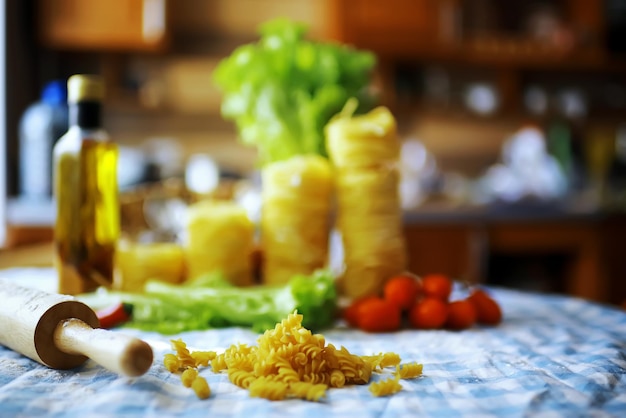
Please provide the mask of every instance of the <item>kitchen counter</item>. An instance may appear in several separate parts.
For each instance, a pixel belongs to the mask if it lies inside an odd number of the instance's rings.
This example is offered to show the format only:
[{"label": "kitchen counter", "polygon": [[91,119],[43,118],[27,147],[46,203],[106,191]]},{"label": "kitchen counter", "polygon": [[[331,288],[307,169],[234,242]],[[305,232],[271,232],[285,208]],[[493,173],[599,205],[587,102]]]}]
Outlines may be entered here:
[{"label": "kitchen counter", "polygon": [[622,210],[609,210],[599,208],[579,202],[565,202],[561,204],[541,204],[535,203],[470,207],[430,204],[405,213],[405,230],[409,252],[409,269],[419,274],[437,271],[472,282],[482,282],[501,279],[492,275],[489,263],[495,256],[503,255],[513,259],[538,256],[563,260],[562,277],[551,277],[555,291],[602,302],[620,303],[626,299],[626,286],[622,279],[626,273],[620,250],[622,237],[626,234],[626,213]]},{"label": "kitchen counter", "polygon": [[[210,368],[199,369],[208,382],[213,392],[208,400],[199,400],[191,390],[182,386],[179,376],[169,373],[163,365],[163,355],[172,352],[169,339],[182,338],[192,350],[223,350],[232,344],[243,343],[254,345],[259,335],[243,328],[228,328],[169,335],[124,329],[114,331],[140,337],[151,345],[155,353],[155,362],[146,374],[134,379],[117,376],[91,361],[74,370],[62,371],[49,369],[8,349],[0,347],[0,416],[22,417],[43,415],[54,417],[98,416],[261,417],[297,416],[326,418],[424,416],[492,417],[507,416],[621,416],[626,409],[626,312],[579,299],[491,288],[491,292],[503,307],[504,321],[497,327],[475,327],[461,332],[408,330],[384,334],[367,333],[347,328],[341,323],[322,331],[328,343],[346,347],[352,354],[367,355],[391,351],[398,353],[403,363],[418,362],[424,364],[423,375],[415,379],[401,380],[402,390],[394,395],[380,398],[373,397],[365,385],[330,390],[321,402],[308,402],[295,399],[275,402],[250,397],[248,392],[231,384],[226,373],[212,373]],[[49,269],[10,269],[0,273],[5,277],[44,288],[54,287],[54,276]],[[391,375],[393,368],[373,375],[372,381],[379,381]]]},{"label": "kitchen counter", "polygon": [[24,245],[14,248],[0,250],[0,269],[3,269],[19,267],[50,267],[53,263],[53,244],[49,241],[35,244]]},{"label": "kitchen counter", "polygon": [[574,199],[555,202],[537,202],[497,203],[481,205],[469,205],[445,203],[426,203],[414,209],[405,210],[404,219],[406,224],[437,223],[492,223],[518,221],[534,222],[557,221],[580,221],[597,220],[619,211],[608,210],[580,199]]},{"label": "kitchen counter", "polygon": [[[503,254],[513,257],[523,257],[529,255],[542,255],[564,258],[562,277],[552,277],[553,281],[562,285],[554,291],[603,302],[621,304],[626,298],[626,284],[622,279],[626,274],[626,265],[622,261],[622,237],[626,235],[626,216],[624,212],[600,210],[580,205],[526,205],[479,207],[465,207],[431,204],[406,212],[404,216],[410,270],[418,274],[441,272],[456,278],[473,282],[486,282],[490,280],[489,262],[494,256]],[[20,266],[46,266],[52,263],[51,227],[47,225],[22,226],[9,225],[9,248],[0,249],[0,268]]]}]

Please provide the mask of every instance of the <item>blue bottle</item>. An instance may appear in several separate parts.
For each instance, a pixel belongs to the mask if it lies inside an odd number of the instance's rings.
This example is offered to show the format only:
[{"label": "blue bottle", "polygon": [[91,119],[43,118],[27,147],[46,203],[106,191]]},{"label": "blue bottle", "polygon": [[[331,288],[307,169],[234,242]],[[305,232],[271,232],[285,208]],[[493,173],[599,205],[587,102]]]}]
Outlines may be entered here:
[{"label": "blue bottle", "polygon": [[19,194],[22,198],[32,200],[50,200],[52,195],[52,150],[55,143],[68,129],[67,87],[64,81],[56,80],[48,83],[43,88],[40,100],[30,105],[22,115],[19,128],[19,148],[20,153],[19,176]]}]

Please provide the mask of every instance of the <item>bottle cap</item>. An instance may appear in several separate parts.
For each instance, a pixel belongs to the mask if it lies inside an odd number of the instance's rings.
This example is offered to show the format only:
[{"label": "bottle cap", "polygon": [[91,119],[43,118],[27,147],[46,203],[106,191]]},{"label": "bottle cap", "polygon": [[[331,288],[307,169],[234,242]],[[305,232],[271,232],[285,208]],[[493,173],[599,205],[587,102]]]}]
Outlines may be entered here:
[{"label": "bottle cap", "polygon": [[72,75],[68,81],[68,103],[75,103],[81,101],[101,101],[104,96],[104,84],[102,78],[96,75]]},{"label": "bottle cap", "polygon": [[43,102],[54,106],[63,104],[64,106],[67,101],[67,90],[66,83],[61,80],[54,80],[47,83],[42,91],[41,100]]}]

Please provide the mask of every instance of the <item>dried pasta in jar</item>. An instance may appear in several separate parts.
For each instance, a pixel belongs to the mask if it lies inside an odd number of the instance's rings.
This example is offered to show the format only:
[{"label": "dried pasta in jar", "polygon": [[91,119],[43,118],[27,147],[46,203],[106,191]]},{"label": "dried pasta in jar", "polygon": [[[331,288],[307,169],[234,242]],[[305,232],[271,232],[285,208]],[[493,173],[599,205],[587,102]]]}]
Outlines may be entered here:
[{"label": "dried pasta in jar", "polygon": [[121,240],[117,246],[115,262],[114,288],[124,291],[135,292],[143,291],[146,280],[159,280],[171,283],[181,283],[185,277],[185,262],[183,248],[175,243],[133,243]]},{"label": "dried pasta in jar", "polygon": [[399,173],[398,168],[399,148],[395,120],[387,108],[379,107],[367,114],[353,117],[341,115],[330,122],[326,128],[328,151],[335,169],[337,204],[337,227],[342,239],[344,259],[344,271],[338,283],[341,294],[352,298],[380,293],[387,278],[406,270],[406,245],[403,233],[402,214],[399,191]]},{"label": "dried pasta in jar", "polygon": [[188,209],[187,216],[185,253],[188,279],[193,279],[204,274],[219,271],[233,284],[237,286],[243,286],[252,284],[252,264],[251,259],[254,248],[254,226],[247,213],[243,207],[234,202],[205,200],[191,205]]},{"label": "dried pasta in jar", "polygon": [[328,245],[330,225],[331,200],[333,188],[332,171],[328,160],[319,156],[297,156],[287,160],[273,163],[262,169],[262,191],[261,238],[263,250],[263,282],[270,284],[281,284],[286,282],[296,274],[309,274],[326,265],[328,257]]}]

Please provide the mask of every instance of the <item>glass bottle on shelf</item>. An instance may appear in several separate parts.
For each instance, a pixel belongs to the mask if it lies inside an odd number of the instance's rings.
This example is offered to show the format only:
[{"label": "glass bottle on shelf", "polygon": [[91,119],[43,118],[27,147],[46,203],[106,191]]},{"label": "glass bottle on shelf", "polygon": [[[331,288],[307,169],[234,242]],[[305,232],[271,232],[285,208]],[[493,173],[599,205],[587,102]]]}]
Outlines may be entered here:
[{"label": "glass bottle on shelf", "polygon": [[49,200],[51,196],[52,158],[52,150],[55,143],[68,129],[68,116],[66,90],[65,83],[59,80],[55,80],[46,84],[42,92],[40,100],[30,105],[20,119],[19,132],[20,151],[19,174],[19,193],[21,197],[30,200]]},{"label": "glass bottle on shelf", "polygon": [[54,230],[55,260],[59,283],[58,292],[66,294],[75,294],[92,291],[101,286],[109,287],[113,282],[114,253],[120,230],[117,176],[118,149],[116,144],[110,140],[102,125],[102,104],[104,93],[103,81],[97,76],[87,75],[73,75],[68,82],[69,130],[54,146],[54,190],[57,212]]}]

